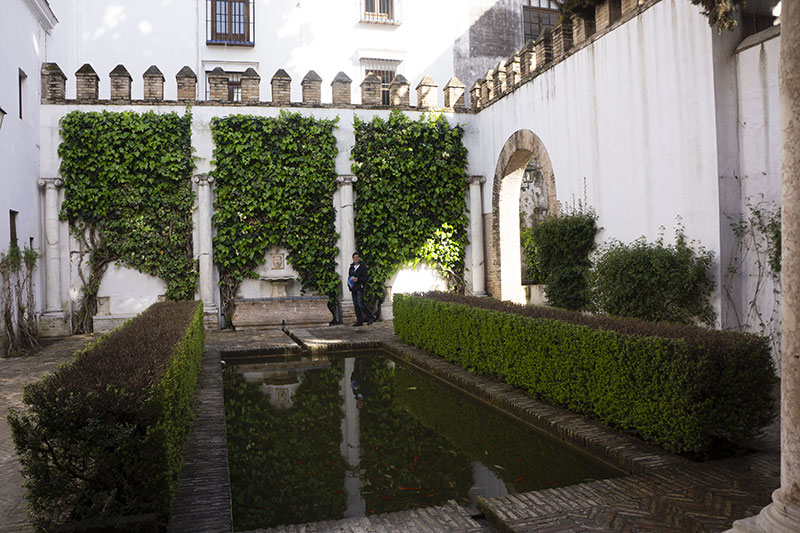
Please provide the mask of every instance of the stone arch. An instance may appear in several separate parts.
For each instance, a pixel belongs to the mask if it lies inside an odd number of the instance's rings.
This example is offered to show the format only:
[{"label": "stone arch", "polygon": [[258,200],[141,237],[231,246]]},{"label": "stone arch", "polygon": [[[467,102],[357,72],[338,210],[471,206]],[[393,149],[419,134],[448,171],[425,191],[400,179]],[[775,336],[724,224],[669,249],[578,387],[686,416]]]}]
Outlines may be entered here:
[{"label": "stone arch", "polygon": [[519,217],[520,188],[522,183],[522,178],[529,161],[535,156],[541,166],[547,188],[548,212],[557,216],[560,207],[557,200],[554,173],[549,155],[541,139],[530,130],[518,130],[509,137],[499,155],[493,182],[491,222],[487,233],[489,238],[487,287],[489,294],[495,298],[523,303],[524,299],[521,282],[521,267]]}]

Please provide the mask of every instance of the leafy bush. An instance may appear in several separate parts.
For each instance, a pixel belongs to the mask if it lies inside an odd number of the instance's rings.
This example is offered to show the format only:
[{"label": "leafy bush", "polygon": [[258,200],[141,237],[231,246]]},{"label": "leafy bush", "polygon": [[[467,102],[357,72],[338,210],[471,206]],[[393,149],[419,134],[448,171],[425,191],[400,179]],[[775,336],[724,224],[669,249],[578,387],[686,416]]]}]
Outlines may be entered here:
[{"label": "leafy bush", "polygon": [[397,294],[394,299],[394,331],[400,339],[477,373],[493,376],[522,389],[531,395],[598,419],[614,427],[632,432],[669,450],[699,456],[740,445],[773,419],[774,407],[770,392],[776,378],[767,340],[759,336],[673,324],[648,323],[633,319],[589,316],[563,310],[520,306],[495,300],[429,292],[426,296]]},{"label": "leafy bush", "polygon": [[273,245],[288,248],[287,261],[297,270],[303,290],[315,290],[335,300],[342,285],[336,270],[337,236],[335,228],[336,215],[332,200],[336,187],[335,159],[338,152],[334,131],[338,119],[326,120],[283,111],[276,117],[258,117],[250,115],[233,115],[211,119],[211,127],[214,144],[215,169],[211,173],[216,180],[213,224],[217,231],[213,238],[214,260],[219,269],[223,311],[229,321],[233,311],[233,298],[243,279],[259,277],[255,270],[264,261],[265,252]]},{"label": "leafy bush", "polygon": [[23,469],[31,518],[39,531],[51,531],[59,524],[76,521],[89,526],[123,516],[154,513],[163,521],[167,517],[182,461],[184,445],[192,424],[194,395],[204,346],[203,311],[200,302],[158,302],[142,314],[99,340],[53,374],[25,388],[23,400],[28,407],[26,412],[12,411],[8,418]]},{"label": "leafy bush", "polygon": [[424,259],[450,281],[450,287],[463,287],[464,251],[467,242],[466,183],[467,151],[462,142],[463,130],[460,126],[451,127],[443,116],[424,116],[415,122],[395,109],[386,121],[378,116],[367,122],[355,119],[355,144],[352,150],[352,171],[358,178],[356,185],[355,215],[356,245],[368,265],[371,279],[366,296],[370,304],[384,299],[384,283],[406,264]]},{"label": "leafy bush", "polygon": [[91,331],[92,318],[96,313],[96,294],[108,264],[118,261],[142,272],[158,277],[167,283],[166,294],[170,300],[193,299],[195,292],[197,273],[192,246],[192,211],[194,200],[190,175],[194,167],[191,142],[191,112],[180,116],[176,113],[94,112],[73,111],[61,119],[60,172],[64,179],[64,199],[61,218],[69,221],[73,235],[90,251],[89,275],[82,288],[83,300],[76,322],[80,331]]},{"label": "leafy bush", "polygon": [[714,254],[701,247],[694,248],[688,244],[683,230],[678,228],[675,245],[665,245],[661,237],[654,243],[648,243],[643,237],[630,244],[614,241],[604,244],[595,263],[592,275],[592,295],[593,303],[599,311],[613,315],[633,317],[651,321],[665,321],[689,324],[697,322],[713,325],[715,315],[710,300],[715,285],[709,274]]},{"label": "leafy bush", "polygon": [[544,283],[546,278],[542,269],[540,261],[540,253],[537,248],[533,235],[534,233],[533,228],[526,227],[521,229],[521,235],[522,259],[527,269],[527,277],[529,282],[535,284],[540,284]]},{"label": "leafy bush", "polygon": [[523,255],[529,267],[539,272],[546,286],[545,291],[550,305],[567,309],[585,309],[590,301],[587,277],[591,266],[589,255],[595,246],[594,240],[598,229],[596,224],[597,216],[592,210],[576,209],[559,216],[547,218],[525,234]]}]

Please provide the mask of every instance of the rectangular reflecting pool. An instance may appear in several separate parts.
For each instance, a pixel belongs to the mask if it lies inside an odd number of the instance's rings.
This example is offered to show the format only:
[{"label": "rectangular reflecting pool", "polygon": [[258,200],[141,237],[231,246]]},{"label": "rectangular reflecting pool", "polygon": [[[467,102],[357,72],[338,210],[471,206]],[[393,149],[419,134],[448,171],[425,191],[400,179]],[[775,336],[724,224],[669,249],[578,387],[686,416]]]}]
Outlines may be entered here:
[{"label": "rectangular reflecting pool", "polygon": [[276,357],[228,363],[224,376],[225,408],[234,528],[239,531],[287,524],[339,519],[443,504],[452,499],[466,505],[475,504],[478,495],[492,497],[619,476],[619,471],[532,429],[411,368],[388,358],[384,352],[358,352],[350,354],[286,358]]}]

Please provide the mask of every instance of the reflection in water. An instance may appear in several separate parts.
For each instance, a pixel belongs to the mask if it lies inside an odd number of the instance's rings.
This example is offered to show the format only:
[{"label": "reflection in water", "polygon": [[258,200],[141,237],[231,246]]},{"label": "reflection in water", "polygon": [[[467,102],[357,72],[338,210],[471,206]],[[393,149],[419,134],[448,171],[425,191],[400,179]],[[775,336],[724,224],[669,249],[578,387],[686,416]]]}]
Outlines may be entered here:
[{"label": "reflection in water", "polygon": [[340,393],[343,399],[343,407],[344,415],[341,426],[343,439],[342,440],[341,449],[347,468],[345,475],[345,489],[347,496],[347,506],[344,513],[344,517],[353,517],[364,516],[365,506],[361,493],[360,451],[359,402],[364,401],[356,396],[357,387],[353,383],[353,377],[356,358],[345,358],[344,363],[344,371],[340,386]]},{"label": "reflection in water", "polygon": [[274,362],[231,366],[225,377],[225,403],[234,522],[236,530],[263,528],[286,524],[353,517],[441,504],[452,498],[466,505],[477,503],[477,496],[491,497],[615,476],[618,472],[550,439],[533,432],[445,386],[375,353],[359,357]]}]

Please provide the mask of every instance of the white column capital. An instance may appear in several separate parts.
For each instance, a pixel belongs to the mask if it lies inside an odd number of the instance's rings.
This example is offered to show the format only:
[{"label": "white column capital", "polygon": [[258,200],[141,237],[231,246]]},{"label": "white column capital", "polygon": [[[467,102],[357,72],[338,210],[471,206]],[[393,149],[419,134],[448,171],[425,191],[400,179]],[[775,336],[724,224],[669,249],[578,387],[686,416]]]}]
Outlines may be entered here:
[{"label": "white column capital", "polygon": [[210,186],[214,181],[214,177],[207,174],[198,174],[193,176],[192,181],[200,186]]},{"label": "white column capital", "polygon": [[467,180],[470,185],[475,184],[479,184],[477,185],[483,184],[486,182],[486,178],[483,176],[478,175],[468,176]]},{"label": "white column capital", "polygon": [[47,189],[57,189],[63,186],[63,180],[58,177],[51,177],[49,178],[39,178],[38,183],[39,187]]},{"label": "white column capital", "polygon": [[353,175],[339,175],[336,179],[337,183],[344,185],[351,185],[356,182],[358,181],[358,180],[357,176]]}]

